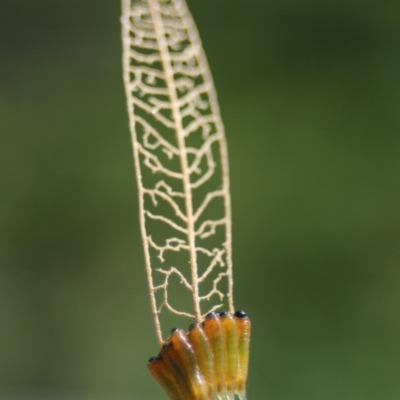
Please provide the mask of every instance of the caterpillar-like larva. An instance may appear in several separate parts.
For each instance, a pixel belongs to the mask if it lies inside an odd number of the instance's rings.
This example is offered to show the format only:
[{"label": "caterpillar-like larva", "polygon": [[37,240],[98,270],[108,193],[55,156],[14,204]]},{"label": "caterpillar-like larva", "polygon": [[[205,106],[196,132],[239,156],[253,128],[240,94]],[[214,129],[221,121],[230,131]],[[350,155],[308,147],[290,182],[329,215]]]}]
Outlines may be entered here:
[{"label": "caterpillar-like larva", "polygon": [[174,328],[170,336],[163,345],[158,356],[150,358],[148,365],[150,372],[172,400],[234,400],[236,394],[240,400],[246,400],[246,383],[248,371],[249,348],[251,325],[250,320],[244,311],[237,311],[233,314],[226,312],[208,314],[203,322],[191,324],[187,333],[180,329]]}]

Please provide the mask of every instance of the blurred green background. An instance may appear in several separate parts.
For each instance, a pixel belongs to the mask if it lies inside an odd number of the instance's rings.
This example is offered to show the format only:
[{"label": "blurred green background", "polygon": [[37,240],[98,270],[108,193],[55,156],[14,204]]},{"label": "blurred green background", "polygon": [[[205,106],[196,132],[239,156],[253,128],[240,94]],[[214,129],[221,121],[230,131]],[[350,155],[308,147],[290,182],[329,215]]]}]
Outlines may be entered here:
[{"label": "blurred green background", "polygon": [[[199,27],[217,87],[228,139],[232,182],[235,303],[253,318],[253,332],[248,398],[274,400],[397,400],[400,396],[400,28],[400,2],[287,0],[190,0],[190,6]],[[0,22],[0,400],[61,399],[87,400],[166,399],[146,370],[147,359],[158,351],[150,310],[139,230],[137,198],[121,74],[120,1],[102,0],[2,0]]]}]

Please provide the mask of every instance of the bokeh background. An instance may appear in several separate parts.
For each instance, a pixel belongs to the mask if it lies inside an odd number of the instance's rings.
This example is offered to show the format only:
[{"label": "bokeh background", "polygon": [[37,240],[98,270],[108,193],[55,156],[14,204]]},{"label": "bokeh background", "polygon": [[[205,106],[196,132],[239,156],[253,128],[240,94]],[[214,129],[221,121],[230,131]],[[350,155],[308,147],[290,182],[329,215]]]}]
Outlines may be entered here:
[{"label": "bokeh background", "polygon": [[[235,303],[250,314],[254,325],[248,399],[292,400],[398,400],[400,389],[400,1],[322,0],[189,0],[189,4],[199,28],[215,80],[228,137],[232,182]],[[148,357],[155,354],[157,346],[150,310],[139,230],[137,199],[121,72],[120,5],[118,0],[1,0],[0,23],[0,400],[85,400],[166,399],[145,368]]]}]

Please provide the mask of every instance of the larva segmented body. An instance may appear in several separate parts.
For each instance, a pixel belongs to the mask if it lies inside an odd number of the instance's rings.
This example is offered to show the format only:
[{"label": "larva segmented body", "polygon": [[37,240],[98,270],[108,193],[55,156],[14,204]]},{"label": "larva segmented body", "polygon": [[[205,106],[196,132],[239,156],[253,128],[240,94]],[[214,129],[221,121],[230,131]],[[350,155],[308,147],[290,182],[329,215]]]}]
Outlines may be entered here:
[{"label": "larva segmented body", "polygon": [[192,323],[187,334],[181,329],[173,329],[170,336],[163,346],[158,357],[152,357],[149,361],[148,367],[152,375],[163,388],[171,400],[234,400],[236,394],[240,400],[246,400],[246,384],[248,368],[250,335],[251,327],[250,320],[243,311],[236,311],[233,315],[229,313],[210,313],[202,323]]}]

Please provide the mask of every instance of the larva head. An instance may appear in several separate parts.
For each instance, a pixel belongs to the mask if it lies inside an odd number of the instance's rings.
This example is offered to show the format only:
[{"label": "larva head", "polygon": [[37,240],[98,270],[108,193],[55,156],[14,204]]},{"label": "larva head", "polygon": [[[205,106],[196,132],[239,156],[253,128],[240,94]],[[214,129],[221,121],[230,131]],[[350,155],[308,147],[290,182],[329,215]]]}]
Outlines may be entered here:
[{"label": "larva head", "polygon": [[245,311],[241,310],[237,310],[236,312],[235,310],[234,316],[237,318],[242,319],[247,317],[247,313],[246,315]]},{"label": "larva head", "polygon": [[212,341],[212,338],[220,338],[216,340],[222,340],[223,333],[222,335],[222,333],[221,322],[219,314],[218,314],[214,312],[207,314],[203,323],[203,328],[210,341]]},{"label": "larva head", "polygon": [[162,358],[162,354],[166,352],[167,351],[172,348],[172,343],[168,341],[164,343],[161,348],[158,358]]},{"label": "larva head", "polygon": [[234,313],[234,318],[236,321],[238,332],[240,334],[250,335],[251,325],[250,319],[247,315],[243,310],[239,310]]},{"label": "larva head", "polygon": [[211,312],[207,314],[205,318],[205,320],[207,320],[213,318],[217,318],[219,314],[215,312]]},{"label": "larva head", "polygon": [[183,329],[174,328],[171,332],[171,334],[169,340],[171,342],[175,349],[177,349],[190,346],[188,342],[188,338],[186,334]]},{"label": "larva head", "polygon": [[189,327],[189,332],[196,328],[200,327],[202,325],[201,323],[197,323],[196,322],[192,323]]}]

